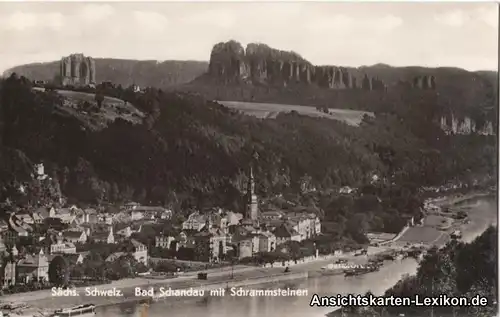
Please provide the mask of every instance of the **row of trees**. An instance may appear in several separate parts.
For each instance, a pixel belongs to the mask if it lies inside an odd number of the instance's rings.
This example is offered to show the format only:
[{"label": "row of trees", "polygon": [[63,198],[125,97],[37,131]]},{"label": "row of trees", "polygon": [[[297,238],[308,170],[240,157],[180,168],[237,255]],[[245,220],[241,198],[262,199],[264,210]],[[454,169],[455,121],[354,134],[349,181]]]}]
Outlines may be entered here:
[{"label": "row of trees", "polygon": [[70,263],[63,255],[54,257],[50,263],[48,272],[50,284],[55,286],[62,287],[69,285],[70,281],[75,284],[94,282],[100,283],[111,280],[117,280],[125,278],[134,277],[139,273],[145,272],[149,269],[143,263],[138,261],[129,253],[118,257],[110,261],[106,261],[96,252],[90,252],[88,256],[84,259],[83,263]]}]

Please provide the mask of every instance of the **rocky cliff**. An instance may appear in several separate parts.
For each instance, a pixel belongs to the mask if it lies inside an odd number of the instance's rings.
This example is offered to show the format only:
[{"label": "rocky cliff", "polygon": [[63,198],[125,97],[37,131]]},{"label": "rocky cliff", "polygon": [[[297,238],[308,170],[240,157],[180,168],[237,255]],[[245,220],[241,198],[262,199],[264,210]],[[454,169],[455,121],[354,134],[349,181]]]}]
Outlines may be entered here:
[{"label": "rocky cliff", "polygon": [[455,134],[468,135],[472,134],[487,135],[495,135],[495,129],[493,125],[492,121],[485,121],[479,122],[469,117],[465,117],[461,118],[453,114],[445,116],[440,117],[440,125],[442,130],[446,132],[446,134]]},{"label": "rocky cliff", "polygon": [[369,77],[365,74],[362,78],[357,78],[351,74],[347,68],[335,66],[316,66],[306,60],[297,53],[278,50],[263,44],[250,43],[245,49],[240,43],[234,41],[219,43],[214,46],[211,53],[208,73],[209,77],[223,83],[244,83],[258,85],[266,85],[286,87],[295,84],[315,85],[322,88],[337,89],[352,89],[361,88],[365,90],[385,90],[385,85],[380,79]]},{"label": "rocky cliff", "polygon": [[413,82],[413,86],[414,88],[427,90],[428,89],[434,90],[436,87],[435,77],[431,75],[428,76],[426,75],[422,76],[418,76],[414,77]]}]

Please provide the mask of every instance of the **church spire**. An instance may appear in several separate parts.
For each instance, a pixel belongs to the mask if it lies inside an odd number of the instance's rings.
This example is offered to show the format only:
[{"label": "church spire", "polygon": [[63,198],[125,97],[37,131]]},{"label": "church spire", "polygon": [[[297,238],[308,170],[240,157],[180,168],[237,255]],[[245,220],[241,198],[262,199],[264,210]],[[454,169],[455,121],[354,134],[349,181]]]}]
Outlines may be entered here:
[{"label": "church spire", "polygon": [[248,178],[247,191],[247,198],[251,199],[251,198],[255,193],[255,182],[254,178],[252,165],[250,165]]},{"label": "church spire", "polygon": [[258,199],[255,193],[255,181],[253,173],[253,167],[254,163],[258,158],[257,152],[254,152],[252,156],[252,160],[250,163],[249,169],[247,189],[246,198],[246,211],[245,215],[247,219],[250,219],[254,221],[258,221]]}]

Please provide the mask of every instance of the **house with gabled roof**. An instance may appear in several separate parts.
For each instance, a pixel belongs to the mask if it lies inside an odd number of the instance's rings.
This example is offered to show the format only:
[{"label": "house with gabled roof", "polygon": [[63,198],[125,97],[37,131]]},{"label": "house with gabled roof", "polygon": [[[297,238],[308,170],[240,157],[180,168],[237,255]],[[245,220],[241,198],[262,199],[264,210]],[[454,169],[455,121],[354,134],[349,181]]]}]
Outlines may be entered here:
[{"label": "house with gabled roof", "polygon": [[301,237],[299,233],[290,225],[286,223],[283,223],[275,229],[273,233],[276,237],[276,241],[277,245],[279,245],[288,241],[301,241]]},{"label": "house with gabled roof", "polygon": [[37,209],[36,209],[33,214],[36,215],[35,218],[38,222],[36,223],[43,223],[43,220],[47,218],[54,217],[55,217],[55,208],[53,207],[41,207]]},{"label": "house with gabled roof", "polygon": [[276,250],[277,243],[277,239],[275,235],[273,233],[264,231],[265,232],[262,232],[257,235],[259,240],[258,244],[259,246],[259,252],[272,252]]},{"label": "house with gabled roof", "polygon": [[202,215],[197,211],[195,212],[194,212],[189,215],[187,220],[183,222],[182,227],[183,230],[194,230],[199,231],[205,224],[205,219],[203,215]]},{"label": "house with gabled roof", "polygon": [[40,250],[39,254],[33,255],[26,255],[24,258],[19,260],[16,267],[17,273],[17,280],[26,283],[33,281],[43,282],[44,281],[48,281],[48,271],[49,263],[46,255]]},{"label": "house with gabled roof", "polygon": [[108,230],[92,232],[90,238],[92,240],[96,242],[106,243],[110,244],[114,244],[115,243],[115,239],[114,235],[113,228],[112,226],[108,226]]},{"label": "house with gabled roof", "polygon": [[86,232],[83,230],[67,230],[62,232],[62,234],[63,240],[68,242],[75,243],[84,243],[86,242],[88,238]]},{"label": "house with gabled roof", "polygon": [[194,234],[195,245],[198,246],[200,245],[207,248],[206,252],[209,256],[208,261],[210,262],[217,261],[227,253],[227,247],[226,236],[223,231],[219,227],[210,227],[210,221],[208,217],[205,225],[199,233]]},{"label": "house with gabled roof", "polygon": [[133,247],[133,255],[135,259],[139,262],[143,263],[144,265],[148,265],[148,248],[142,243],[134,239],[131,239],[130,241]]},{"label": "house with gabled roof", "polygon": [[18,218],[25,223],[30,224],[28,225],[33,225],[35,222],[33,218],[30,213],[25,212],[21,212],[23,213],[16,213],[16,217]]},{"label": "house with gabled roof", "polygon": [[237,257],[240,259],[253,256],[255,253],[259,252],[259,242],[258,235],[249,232],[246,234],[237,233],[232,236],[231,243],[236,252]]}]

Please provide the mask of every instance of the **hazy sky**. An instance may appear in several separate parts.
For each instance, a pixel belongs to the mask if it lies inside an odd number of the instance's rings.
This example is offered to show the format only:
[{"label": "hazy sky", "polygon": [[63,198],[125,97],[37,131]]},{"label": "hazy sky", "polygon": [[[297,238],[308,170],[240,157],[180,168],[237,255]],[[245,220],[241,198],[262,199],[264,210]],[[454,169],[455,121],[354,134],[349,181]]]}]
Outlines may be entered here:
[{"label": "hazy sky", "polygon": [[42,3],[0,2],[0,72],[10,67],[26,63],[57,60],[64,55],[79,52],[95,57],[104,57],[163,60],[174,59],[208,60],[212,46],[218,42],[234,39],[242,43],[261,42],[280,49],[296,51],[314,64],[357,66],[385,63],[397,66],[419,65],[426,66],[455,66],[471,70],[498,69],[498,6],[493,3],[338,3],[327,2],[221,3],[192,3],[156,2],[148,3],[62,2]]}]

